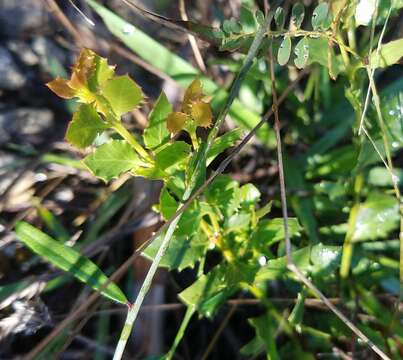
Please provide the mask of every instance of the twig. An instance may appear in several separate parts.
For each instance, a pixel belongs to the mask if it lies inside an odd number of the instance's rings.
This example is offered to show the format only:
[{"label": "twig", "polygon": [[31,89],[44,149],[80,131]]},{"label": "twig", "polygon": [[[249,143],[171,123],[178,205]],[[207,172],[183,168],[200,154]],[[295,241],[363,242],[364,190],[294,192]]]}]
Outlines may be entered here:
[{"label": "twig", "polygon": [[[196,62],[198,66],[203,73],[206,73],[207,71],[205,64],[202,57],[201,53],[197,44],[196,39],[192,34],[188,33],[188,39],[195,57]],[[188,18],[186,11],[185,4],[184,0],[179,0],[179,7],[182,19],[187,22]]]}]

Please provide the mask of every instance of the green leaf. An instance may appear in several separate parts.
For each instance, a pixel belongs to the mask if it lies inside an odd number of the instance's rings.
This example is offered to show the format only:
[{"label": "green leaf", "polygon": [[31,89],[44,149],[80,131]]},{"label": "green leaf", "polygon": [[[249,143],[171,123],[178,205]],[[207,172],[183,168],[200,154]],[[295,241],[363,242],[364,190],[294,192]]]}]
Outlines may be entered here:
[{"label": "green leaf", "polygon": [[274,18],[275,20],[276,25],[278,30],[283,30],[285,21],[285,14],[283,9],[284,8],[278,7],[275,12]]},{"label": "green leaf", "polygon": [[[384,167],[374,167],[369,171],[368,178],[368,183],[375,186],[385,187],[389,187],[393,186],[392,180],[389,171]],[[403,184],[403,169],[398,168],[394,168],[394,173],[399,184]]]},{"label": "green leaf", "polygon": [[161,192],[160,195],[160,201],[158,206],[159,210],[164,218],[165,220],[169,220],[175,213],[178,207],[178,203],[177,202],[168,191],[166,187],[164,187]]},{"label": "green leaf", "polygon": [[356,220],[354,234],[353,232],[352,241],[374,240],[380,238],[385,238],[389,232],[397,228],[400,220],[398,203],[394,197],[376,192],[372,192],[368,196],[367,200],[359,205],[359,208]]},{"label": "green leaf", "polygon": [[372,68],[384,68],[394,64],[398,63],[403,56],[403,38],[399,38],[401,39],[394,40],[382,45],[378,55],[376,48],[371,54],[370,57],[370,63]]},{"label": "green leaf", "polygon": [[115,66],[108,65],[107,59],[101,57],[95,54],[93,62],[95,63],[95,70],[93,74],[89,80],[89,86],[92,91],[96,91],[105,84],[105,82],[113,77],[115,72]]},{"label": "green leaf", "polygon": [[236,141],[240,139],[242,132],[243,131],[239,128],[232,130],[217,138],[215,140],[208,153],[207,158],[207,166],[221,153],[233,145]]},{"label": "green leaf", "polygon": [[74,114],[72,120],[69,124],[66,134],[66,140],[78,148],[81,149],[85,148],[91,145],[97,136],[101,134],[108,126],[101,118],[93,106],[93,105],[82,104]]},{"label": "green leaf", "polygon": [[248,321],[255,329],[257,338],[261,340],[265,347],[266,351],[268,355],[267,358],[271,360],[279,360],[280,358],[277,350],[276,339],[276,334],[280,325],[275,321],[273,315],[272,317],[268,311],[264,315],[256,318],[249,319]]},{"label": "green leaf", "polygon": [[[25,222],[18,222],[16,226],[16,233],[18,238],[35,253],[41,256],[59,268],[70,273],[78,279],[94,289],[99,290],[106,283],[108,279],[104,273],[89,259],[81,255],[76,251],[69,247],[61,244],[50,237],[38,229]],[[116,284],[112,282],[105,289],[101,291],[101,294],[110,299],[123,304],[127,303],[127,298]]]},{"label": "green leaf", "polygon": [[147,127],[144,131],[143,137],[146,148],[153,149],[163,144],[169,140],[169,132],[167,128],[166,121],[167,117],[172,111],[172,106],[169,102],[164,92],[162,92],[159,97],[155,104],[153,109],[150,114],[148,120],[149,122]]},{"label": "green leaf", "polygon": [[255,16],[252,10],[248,5],[244,4],[242,4],[240,10],[240,24],[241,22],[243,32],[248,33],[249,33],[257,31],[258,24]]},{"label": "green leaf", "polygon": [[283,39],[283,40],[280,45],[277,58],[279,65],[283,66],[283,65],[287,64],[288,61],[290,57],[291,51],[291,40],[289,36],[285,36]]},{"label": "green leaf", "polygon": [[229,19],[224,20],[222,27],[225,33],[229,34],[234,33],[241,33],[242,31],[242,26],[236,19],[232,18],[231,19],[227,20]]},{"label": "green leaf", "polygon": [[49,210],[45,207],[39,204],[37,207],[38,214],[46,226],[59,242],[63,243],[69,240],[70,236],[66,229],[60,221],[58,217],[57,217]]},{"label": "green leaf", "polygon": [[130,170],[142,163],[138,156],[131,146],[124,140],[113,140],[100,146],[91,154],[86,157],[83,161],[84,163],[93,174],[105,181],[109,181],[117,177],[122,173]]},{"label": "green leaf", "polygon": [[113,110],[118,117],[132,110],[142,101],[143,97],[142,92],[140,88],[128,75],[124,75],[108,80],[102,88],[101,93],[109,102]]},{"label": "green leaf", "polygon": [[200,276],[194,283],[179,294],[179,298],[188,306],[195,307],[203,316],[212,317],[220,305],[237,290],[238,290],[243,282],[251,283],[255,277],[256,268],[242,263],[236,264],[221,264],[213,268],[208,274]]},{"label": "green leaf", "polygon": [[[273,219],[265,219],[259,222],[256,228],[251,235],[251,239],[253,244],[261,246],[262,250],[275,243],[284,239],[284,224],[282,218],[275,218]],[[302,229],[298,222],[297,218],[289,218],[289,237],[299,236]]]},{"label": "green leaf", "polygon": [[308,61],[309,57],[309,43],[308,39],[304,36],[297,44],[294,49],[295,56],[294,63],[297,68],[301,69],[305,67]]},{"label": "green leaf", "polygon": [[302,291],[298,293],[297,300],[297,301],[290,314],[288,318],[289,323],[295,326],[295,325],[299,325],[302,323],[304,312],[304,303],[306,295],[306,293],[303,289]]},{"label": "green leaf", "polygon": [[312,26],[314,30],[318,30],[321,29],[325,30],[328,26],[328,18],[329,8],[327,3],[320,3],[314,10],[311,21],[312,21]]},{"label": "green leaf", "polygon": [[239,208],[240,204],[238,197],[239,184],[228,176],[222,175],[217,177],[207,189],[205,193],[206,198],[209,203],[213,206],[217,206],[226,216],[230,216]]},{"label": "green leaf", "polygon": [[[208,249],[209,241],[207,237],[201,232],[192,236],[184,235],[174,235],[172,238],[168,249],[160,263],[160,267],[165,267],[171,270],[177,269],[179,271],[189,267],[193,268],[197,261],[199,261]],[[164,233],[155,239],[143,252],[142,255],[151,260],[153,260],[159,249],[163,239]]]},{"label": "green leaf", "polygon": [[165,170],[183,161],[187,160],[191,148],[190,145],[182,141],[176,141],[176,142],[168,144],[161,149],[159,149],[155,156],[155,160],[156,166],[163,170]]},{"label": "green leaf", "polygon": [[305,11],[304,7],[301,3],[297,3],[293,5],[292,9],[291,22],[294,27],[298,29],[299,29],[302,24],[304,17]]}]

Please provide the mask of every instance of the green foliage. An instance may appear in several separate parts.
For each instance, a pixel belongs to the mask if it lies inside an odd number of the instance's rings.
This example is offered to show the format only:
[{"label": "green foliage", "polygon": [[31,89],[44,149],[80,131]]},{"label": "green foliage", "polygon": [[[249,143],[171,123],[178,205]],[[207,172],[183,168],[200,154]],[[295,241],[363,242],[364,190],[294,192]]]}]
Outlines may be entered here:
[{"label": "green foliage", "polygon": [[76,251],[69,247],[61,244],[33,226],[25,222],[19,222],[16,227],[16,233],[19,239],[33,251],[61,269],[70,273],[78,279],[94,289],[101,291],[102,295],[112,300],[123,304],[127,303],[127,299],[117,285],[112,282],[107,285],[105,289],[100,290],[106,283],[108,279],[100,269],[89,259],[81,255]]},{"label": "green foliage", "polygon": [[[293,215],[288,219],[288,233],[292,240],[292,258],[295,265],[327,296],[339,296],[347,280],[336,276],[346,252],[346,244],[355,246],[348,269],[349,280],[365,285],[372,289],[391,289],[397,294],[399,290],[396,236],[401,216],[397,199],[390,194],[397,179],[401,179],[401,169],[386,169],[380,167],[379,154],[386,162],[402,148],[401,124],[401,81],[381,93],[381,118],[369,101],[365,123],[372,138],[356,138],[354,118],[361,119],[365,97],[363,70],[367,53],[372,67],[382,69],[398,62],[401,57],[401,39],[382,44],[378,55],[374,45],[355,43],[355,28],[351,18],[357,3],[351,4],[341,11],[338,0],[330,5],[324,2],[306,9],[299,3],[294,4],[289,15],[280,7],[266,15],[275,22],[268,32],[252,69],[241,85],[241,100],[252,99],[263,109],[270,107],[271,85],[265,61],[272,45],[277,56],[276,82],[281,90],[296,73],[279,67],[294,64],[299,70],[311,65],[307,77],[288,99],[284,111],[286,140],[284,162],[288,202]],[[172,236],[165,230],[143,251],[142,255],[154,262],[167,235],[172,239],[159,266],[178,271],[199,266],[198,277],[178,294],[181,301],[200,316],[213,317],[230,297],[242,290],[260,300],[265,313],[248,321],[256,332],[256,337],[242,349],[243,354],[253,358],[263,352],[273,359],[287,357],[313,359],[314,354],[304,350],[327,353],[332,350],[333,340],[346,343],[346,333],[342,323],[326,313],[314,313],[306,304],[312,295],[309,288],[301,287],[294,272],[290,271],[284,247],[284,220],[280,217],[277,187],[273,200],[266,204],[261,200],[268,197],[251,184],[241,184],[227,176],[220,175],[212,182],[200,197],[194,200],[178,221]],[[132,36],[121,32],[126,22],[105,8],[89,0],[91,5],[113,33],[150,63],[187,88],[179,108],[174,108],[162,92],[156,101],[141,139],[145,147],[122,125],[120,117],[140,105],[144,98],[140,88],[129,76],[114,77],[114,68],[90,50],[82,50],[69,80],[57,79],[47,85],[62,98],[77,98],[82,104],[74,115],[65,138],[78,149],[89,148],[103,131],[116,132],[105,144],[91,148],[83,162],[94,175],[107,182],[126,172],[136,176],[162,180],[163,186],[158,203],[153,208],[167,221],[171,220],[182,203],[206,179],[207,166],[241,138],[241,129],[235,129],[215,138],[209,151],[198,127],[209,128],[214,123],[213,115],[225,105],[225,92],[214,92],[218,87],[206,78],[199,78],[194,68],[137,29]],[[248,51],[259,27],[265,20],[263,13],[243,4],[239,19],[225,19],[218,30],[192,22],[180,22],[181,26],[215,45],[222,51]],[[368,292],[354,286],[342,295],[348,299],[359,298],[359,304],[350,301],[345,304],[355,311],[363,309],[376,318],[369,323],[357,318],[358,325],[383,346],[379,326],[385,327],[392,322],[389,311],[372,299]],[[237,124],[253,124],[257,117],[237,101],[231,114]],[[295,304],[282,304],[280,313],[270,299],[276,287],[296,298]],[[70,268],[44,246],[38,252],[66,271]],[[241,70],[244,57],[220,61],[231,71]],[[390,352],[397,355],[401,329],[396,325],[398,338],[387,337]],[[87,274],[88,264],[79,279],[98,289],[104,278],[97,282]],[[215,265],[204,266],[205,257],[213,252],[217,258]],[[187,131],[191,139],[186,142],[173,136]],[[352,107],[343,100],[343,90],[350,85],[346,92]],[[266,136],[259,135],[266,145],[273,146]],[[33,242],[24,231],[25,241],[29,247]],[[365,183],[357,186],[357,179],[365,179]],[[350,218],[353,210],[357,212],[353,222]],[[373,148],[374,144],[380,149],[378,155]],[[331,83],[339,75],[343,80]],[[289,17],[289,30],[284,23]],[[278,167],[273,161],[269,169]]]},{"label": "green foliage", "polygon": [[138,165],[142,164],[137,154],[127,142],[123,140],[111,140],[111,141],[100,146],[91,154],[84,159],[84,163],[93,174],[107,182],[117,177],[121,174],[134,168]]}]

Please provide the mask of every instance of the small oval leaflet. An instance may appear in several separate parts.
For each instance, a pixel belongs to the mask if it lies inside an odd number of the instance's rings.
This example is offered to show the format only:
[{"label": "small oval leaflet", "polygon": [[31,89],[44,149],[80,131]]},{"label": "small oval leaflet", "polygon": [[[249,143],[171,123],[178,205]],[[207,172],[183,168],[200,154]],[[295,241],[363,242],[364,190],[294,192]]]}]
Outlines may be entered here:
[{"label": "small oval leaflet", "polygon": [[297,44],[294,49],[295,59],[294,58],[294,63],[297,68],[301,69],[305,67],[308,61],[309,57],[309,43],[308,39],[304,36]]},{"label": "small oval leaflet", "polygon": [[314,10],[311,21],[312,22],[312,26],[314,30],[322,29],[324,30],[330,26],[330,22],[331,22],[329,15],[329,11],[328,4],[326,3],[320,3]]},{"label": "small oval leaflet", "polygon": [[299,3],[295,3],[292,9],[291,22],[297,29],[299,29],[304,19],[305,10],[303,5]]},{"label": "small oval leaflet", "polygon": [[274,16],[276,25],[278,29],[279,30],[283,30],[285,21],[285,16],[283,8],[279,7],[276,10],[275,14]]},{"label": "small oval leaflet", "polygon": [[281,44],[279,49],[277,58],[278,62],[281,66],[286,65],[290,57],[291,51],[291,40],[289,36],[285,36]]}]

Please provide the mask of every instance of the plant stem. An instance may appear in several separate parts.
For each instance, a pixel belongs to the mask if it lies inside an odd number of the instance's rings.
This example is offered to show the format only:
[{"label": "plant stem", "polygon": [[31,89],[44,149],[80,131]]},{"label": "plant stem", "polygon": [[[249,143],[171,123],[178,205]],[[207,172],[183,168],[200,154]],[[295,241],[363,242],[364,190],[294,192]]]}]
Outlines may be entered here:
[{"label": "plant stem", "polygon": [[[119,341],[116,348],[113,360],[121,360],[127,341],[132,331],[133,325],[136,319],[141,306],[146,295],[152,283],[153,278],[159,265],[161,260],[165,253],[169,245],[170,240],[172,236],[181,217],[181,214],[172,222],[168,228],[160,247],[153,261],[145,279],[140,290],[135,302],[129,309],[125,323],[121,333]],[[187,191],[185,195],[189,196],[191,191]]]},{"label": "plant stem", "polygon": [[141,157],[145,160],[150,163],[154,162],[153,161],[150,156],[147,152],[137,141],[129,131],[123,126],[121,122],[114,121],[113,124],[113,129],[122,136],[122,138],[126,140]]}]

